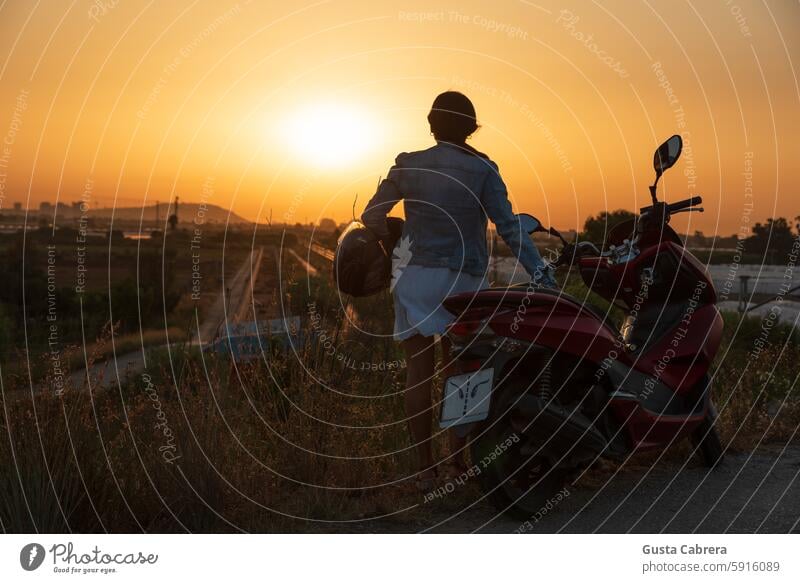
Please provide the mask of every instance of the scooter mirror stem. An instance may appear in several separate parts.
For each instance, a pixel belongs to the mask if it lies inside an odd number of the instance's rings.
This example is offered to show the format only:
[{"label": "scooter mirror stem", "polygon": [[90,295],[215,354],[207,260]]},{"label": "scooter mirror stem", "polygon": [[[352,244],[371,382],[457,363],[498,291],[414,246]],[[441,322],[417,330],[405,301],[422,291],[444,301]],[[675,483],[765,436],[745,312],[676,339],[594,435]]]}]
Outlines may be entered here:
[{"label": "scooter mirror stem", "polygon": [[653,205],[657,204],[658,200],[657,199],[657,187],[658,181],[660,177],[660,174],[657,174],[656,179],[653,185],[649,186],[649,190],[652,198]]},{"label": "scooter mirror stem", "polygon": [[548,231],[551,235],[556,237],[560,239],[560,241],[565,245],[569,244],[567,242],[558,230],[557,230],[553,227],[549,227]]}]

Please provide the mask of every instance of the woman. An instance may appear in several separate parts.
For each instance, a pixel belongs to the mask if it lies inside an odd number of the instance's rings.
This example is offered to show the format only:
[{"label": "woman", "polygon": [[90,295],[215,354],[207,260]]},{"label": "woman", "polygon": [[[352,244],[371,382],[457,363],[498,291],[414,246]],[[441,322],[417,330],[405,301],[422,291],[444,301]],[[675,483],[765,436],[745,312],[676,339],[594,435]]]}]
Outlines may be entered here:
[{"label": "woman", "polygon": [[[394,251],[392,289],[395,313],[394,338],[403,343],[407,365],[406,413],[419,460],[418,487],[429,488],[437,473],[431,449],[432,419],[431,391],[435,360],[435,337],[442,334],[454,317],[442,307],[442,300],[455,293],[474,291],[484,288],[488,265],[486,238],[487,218],[493,221],[497,230],[535,282],[555,286],[554,281],[527,233],[523,232],[508,200],[507,191],[495,163],[465,142],[478,128],[474,106],[466,96],[458,92],[448,91],[437,96],[427,117],[437,145],[426,150],[400,154],[361,216],[364,225],[388,242],[387,215],[399,200],[403,200],[406,218],[401,239]],[[462,442],[451,432],[451,470],[460,472],[465,468]],[[442,336],[444,377],[450,372],[450,342]]]}]

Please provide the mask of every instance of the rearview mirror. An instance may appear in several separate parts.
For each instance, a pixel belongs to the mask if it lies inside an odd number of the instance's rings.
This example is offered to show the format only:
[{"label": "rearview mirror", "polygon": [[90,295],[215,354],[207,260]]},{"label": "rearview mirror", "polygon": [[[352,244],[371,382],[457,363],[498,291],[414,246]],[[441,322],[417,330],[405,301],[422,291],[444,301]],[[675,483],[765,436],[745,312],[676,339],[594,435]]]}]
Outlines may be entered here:
[{"label": "rearview mirror", "polygon": [[673,166],[680,156],[682,149],[682,138],[678,135],[674,135],[666,141],[655,151],[653,165],[658,177],[668,169]]},{"label": "rearview mirror", "polygon": [[521,229],[529,234],[533,234],[535,232],[543,231],[546,229],[543,229],[540,221],[536,218],[529,214],[525,213],[517,214],[517,217],[520,222]]}]

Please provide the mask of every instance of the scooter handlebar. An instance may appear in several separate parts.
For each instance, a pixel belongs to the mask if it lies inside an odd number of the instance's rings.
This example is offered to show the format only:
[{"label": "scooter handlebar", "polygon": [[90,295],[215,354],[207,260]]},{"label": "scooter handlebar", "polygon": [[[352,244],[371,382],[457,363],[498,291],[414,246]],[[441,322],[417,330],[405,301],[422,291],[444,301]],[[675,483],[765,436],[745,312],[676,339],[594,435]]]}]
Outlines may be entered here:
[{"label": "scooter handlebar", "polygon": [[563,247],[557,259],[552,264],[555,268],[564,265],[571,265],[575,260],[585,256],[599,256],[602,254],[599,248],[592,243],[587,241],[583,241],[576,243],[566,243]]},{"label": "scooter handlebar", "polygon": [[669,212],[674,212],[698,205],[702,203],[702,196],[695,196],[695,197],[667,205]]}]

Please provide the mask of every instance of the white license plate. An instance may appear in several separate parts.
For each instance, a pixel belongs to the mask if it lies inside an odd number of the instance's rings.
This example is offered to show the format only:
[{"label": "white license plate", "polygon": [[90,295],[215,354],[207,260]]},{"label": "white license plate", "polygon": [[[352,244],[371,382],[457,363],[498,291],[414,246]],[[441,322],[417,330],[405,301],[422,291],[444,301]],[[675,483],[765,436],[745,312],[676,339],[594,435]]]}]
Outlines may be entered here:
[{"label": "white license plate", "polygon": [[440,427],[445,428],[484,420],[488,417],[489,413],[493,376],[492,368],[450,377],[446,380],[440,422]]}]

